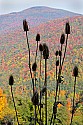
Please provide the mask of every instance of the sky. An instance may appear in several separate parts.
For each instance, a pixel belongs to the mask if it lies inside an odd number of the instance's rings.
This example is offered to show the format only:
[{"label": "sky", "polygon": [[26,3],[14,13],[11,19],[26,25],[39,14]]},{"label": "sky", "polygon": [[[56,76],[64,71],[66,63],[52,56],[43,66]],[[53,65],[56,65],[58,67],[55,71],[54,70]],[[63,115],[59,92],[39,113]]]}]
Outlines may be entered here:
[{"label": "sky", "polygon": [[25,9],[27,9],[31,7],[38,6],[46,6],[54,8],[62,9],[77,13],[83,14],[83,0],[13,0],[15,1],[11,0],[0,0],[0,15],[9,13],[13,12],[17,12],[21,11]]}]

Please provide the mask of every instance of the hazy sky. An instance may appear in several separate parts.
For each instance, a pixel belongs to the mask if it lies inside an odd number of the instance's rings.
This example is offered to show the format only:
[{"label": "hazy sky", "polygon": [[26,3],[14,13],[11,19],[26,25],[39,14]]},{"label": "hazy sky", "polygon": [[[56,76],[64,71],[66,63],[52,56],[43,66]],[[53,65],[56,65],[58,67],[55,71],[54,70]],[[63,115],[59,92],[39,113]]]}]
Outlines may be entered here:
[{"label": "hazy sky", "polygon": [[50,7],[63,9],[68,10],[74,12],[75,12],[83,14],[83,0],[13,0],[15,1],[11,0],[0,0],[0,16],[2,14],[6,14],[7,13],[20,11],[34,6],[49,6]]}]

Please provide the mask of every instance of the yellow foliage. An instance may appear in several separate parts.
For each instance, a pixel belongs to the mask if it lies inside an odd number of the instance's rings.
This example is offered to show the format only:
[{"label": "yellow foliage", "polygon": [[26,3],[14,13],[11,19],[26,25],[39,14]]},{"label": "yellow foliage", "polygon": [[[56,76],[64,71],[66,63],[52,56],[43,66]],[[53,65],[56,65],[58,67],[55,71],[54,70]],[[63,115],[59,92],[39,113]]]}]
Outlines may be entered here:
[{"label": "yellow foliage", "polygon": [[0,87],[0,119],[3,118],[3,110],[5,107],[7,103],[6,97],[4,93],[3,95],[3,91]]},{"label": "yellow foliage", "polygon": [[[0,87],[0,119],[3,119],[5,115],[6,117],[7,114],[11,114],[12,110],[11,111],[8,107],[6,96],[7,95],[3,94],[3,91]],[[13,114],[13,113],[12,112],[12,114]]]}]

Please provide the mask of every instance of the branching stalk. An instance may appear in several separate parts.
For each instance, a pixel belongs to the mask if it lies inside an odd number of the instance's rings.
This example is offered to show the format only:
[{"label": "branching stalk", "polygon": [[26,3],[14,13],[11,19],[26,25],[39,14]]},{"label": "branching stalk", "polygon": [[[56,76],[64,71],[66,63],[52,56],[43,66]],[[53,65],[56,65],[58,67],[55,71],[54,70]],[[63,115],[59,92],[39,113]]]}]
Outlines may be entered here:
[{"label": "branching stalk", "polygon": [[12,98],[15,110],[16,116],[17,121],[18,125],[21,125],[19,123],[17,111],[14,98],[12,89],[12,85],[11,88],[11,90]]}]

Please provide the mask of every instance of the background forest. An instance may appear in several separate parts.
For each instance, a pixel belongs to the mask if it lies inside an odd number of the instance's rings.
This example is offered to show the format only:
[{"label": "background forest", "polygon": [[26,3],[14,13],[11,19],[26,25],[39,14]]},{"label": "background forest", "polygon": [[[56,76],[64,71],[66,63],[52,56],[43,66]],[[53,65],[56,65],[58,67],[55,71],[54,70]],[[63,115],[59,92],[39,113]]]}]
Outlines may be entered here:
[{"label": "background forest", "polygon": [[[35,108],[31,99],[33,97],[33,86],[30,71],[29,62],[29,50],[27,46],[26,34],[23,28],[23,20],[26,19],[28,23],[29,27],[28,36],[29,45],[31,54],[30,57],[31,69],[33,65],[35,58],[36,57],[37,69],[36,70],[36,85],[35,90],[36,88],[39,94],[40,90],[39,77],[41,80],[41,87],[42,89],[45,81],[45,61],[42,54],[41,65],[42,68],[41,73],[41,79],[40,76],[40,70],[38,67],[40,67],[40,55],[39,46],[37,49],[36,44],[37,44],[36,37],[37,34],[40,34],[40,40],[37,42],[42,45],[45,43],[48,47],[49,51],[49,57],[47,61],[47,103],[48,125],[50,125],[50,123],[53,111],[53,106],[56,94],[56,63],[58,59],[59,61],[59,56],[56,57],[56,51],[60,51],[60,45],[61,34],[65,33],[65,25],[69,20],[70,30],[70,35],[69,33],[66,55],[62,69],[61,76],[61,81],[60,88],[59,92],[57,96],[58,100],[57,109],[57,117],[60,120],[55,120],[55,124],[58,125],[62,124],[65,125],[70,125],[71,118],[72,114],[73,101],[74,91],[74,83],[75,81],[73,72],[74,66],[78,67],[78,76],[76,76],[75,97],[75,113],[74,113],[72,125],[83,125],[83,85],[82,87],[83,81],[83,22],[83,15],[80,15],[66,11],[44,7],[35,7],[30,9],[25,10],[18,13],[12,13],[5,15],[0,15],[0,49],[0,124],[5,124],[9,122],[15,125],[17,125],[16,113],[14,107],[16,106],[18,118],[20,125],[33,125],[34,121],[34,112]],[[12,87],[13,94],[15,99],[12,101],[11,88],[9,85],[9,80],[11,74],[14,79],[14,84]],[[45,119],[44,108],[42,108],[42,119],[44,123]],[[32,70],[32,78],[35,78],[35,74]],[[43,96],[42,100],[43,106],[44,104],[45,96]],[[38,114],[38,118],[40,117],[38,113],[38,107],[36,113]],[[14,106],[13,102],[15,101],[15,106]],[[37,58],[36,55],[36,51],[37,53]],[[62,46],[65,47],[65,45]],[[64,47],[63,50],[64,52]]]}]

